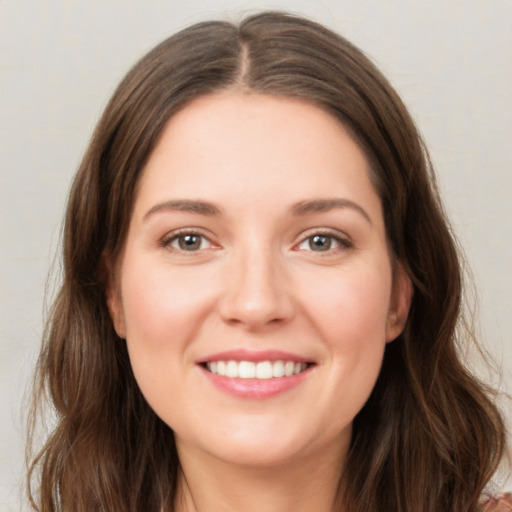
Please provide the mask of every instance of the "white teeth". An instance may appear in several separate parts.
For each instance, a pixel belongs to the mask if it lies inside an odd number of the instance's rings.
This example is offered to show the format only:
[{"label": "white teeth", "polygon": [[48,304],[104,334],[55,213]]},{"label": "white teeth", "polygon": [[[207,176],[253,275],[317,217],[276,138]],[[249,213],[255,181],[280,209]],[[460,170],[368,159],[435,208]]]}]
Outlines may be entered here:
[{"label": "white teeth", "polygon": [[238,375],[238,366],[236,362],[234,361],[228,361],[226,367],[226,376],[229,377],[236,378]]},{"label": "white teeth", "polygon": [[272,363],[268,361],[263,361],[265,362],[260,362],[256,364],[256,378],[261,379],[268,379],[272,378]]},{"label": "white teeth", "polygon": [[232,378],[253,379],[255,378],[264,380],[274,378],[279,378],[284,376],[288,377],[298,374],[307,369],[308,365],[304,363],[280,360],[276,361],[264,361],[256,363],[249,361],[239,361],[229,360],[227,361],[214,361],[206,363],[207,369],[212,373]]},{"label": "white teeth", "polygon": [[272,376],[277,378],[285,376],[284,375],[284,363],[281,361],[275,361],[272,367]]},{"label": "white teeth", "polygon": [[[238,365],[238,377],[243,378],[255,378],[256,374],[256,365],[254,362],[246,361],[241,361]],[[213,370],[211,372],[215,373]]]}]

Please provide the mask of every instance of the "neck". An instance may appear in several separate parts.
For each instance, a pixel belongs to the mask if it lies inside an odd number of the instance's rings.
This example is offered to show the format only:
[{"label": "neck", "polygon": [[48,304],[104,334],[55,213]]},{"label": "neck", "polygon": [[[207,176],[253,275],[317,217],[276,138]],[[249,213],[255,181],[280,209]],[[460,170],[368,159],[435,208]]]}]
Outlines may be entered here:
[{"label": "neck", "polygon": [[271,466],[255,466],[233,464],[214,458],[187,448],[186,452],[179,449],[182,470],[177,492],[176,512],[248,512],[311,512],[332,512],[341,510],[338,498],[344,456],[340,457],[340,453],[315,453],[314,457],[309,457]]}]

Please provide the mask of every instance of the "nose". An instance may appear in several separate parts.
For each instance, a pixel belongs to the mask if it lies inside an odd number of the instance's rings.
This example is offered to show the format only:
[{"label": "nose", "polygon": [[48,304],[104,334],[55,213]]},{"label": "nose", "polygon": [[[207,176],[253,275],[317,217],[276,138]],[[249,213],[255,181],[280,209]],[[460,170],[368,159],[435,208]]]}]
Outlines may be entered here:
[{"label": "nose", "polygon": [[237,324],[250,331],[257,330],[272,325],[283,324],[289,321],[294,315],[295,310],[293,298],[290,289],[290,281],[283,266],[283,262],[269,254],[259,252],[250,254],[238,254],[227,270],[223,293],[219,303],[220,314],[224,321],[233,324]]}]

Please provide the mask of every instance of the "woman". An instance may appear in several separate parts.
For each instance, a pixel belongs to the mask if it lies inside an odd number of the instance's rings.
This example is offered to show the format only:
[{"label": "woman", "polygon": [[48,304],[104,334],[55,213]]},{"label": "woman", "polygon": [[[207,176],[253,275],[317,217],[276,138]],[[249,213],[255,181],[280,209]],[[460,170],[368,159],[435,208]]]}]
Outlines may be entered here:
[{"label": "woman", "polygon": [[[482,495],[504,452],[504,424],[486,389],[465,369],[457,349],[472,334],[464,331],[461,313],[461,271],[457,251],[437,193],[427,153],[404,105],[379,71],[349,42],[313,22],[279,13],[266,13],[245,19],[239,26],[218,22],[198,24],[162,42],[128,73],[104,112],[74,182],[69,201],[64,236],[64,279],[50,318],[38,370],[36,405],[46,390],[57,414],[57,425],[31,466],[31,476],[40,473],[40,487],[32,502],[36,510],[202,511],[206,510],[483,511]],[[486,510],[511,509],[505,499],[489,503]]]}]

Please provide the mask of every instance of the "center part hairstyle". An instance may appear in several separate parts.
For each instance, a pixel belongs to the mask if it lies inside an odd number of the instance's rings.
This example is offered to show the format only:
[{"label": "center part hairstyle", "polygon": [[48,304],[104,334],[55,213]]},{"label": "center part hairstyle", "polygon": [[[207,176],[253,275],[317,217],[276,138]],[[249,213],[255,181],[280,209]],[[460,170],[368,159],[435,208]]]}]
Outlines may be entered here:
[{"label": "center part hairstyle", "polygon": [[63,244],[63,281],[48,320],[36,377],[35,404],[48,400],[56,412],[56,423],[43,448],[32,456],[29,477],[32,507],[44,512],[151,512],[172,511],[180,467],[172,430],[149,408],[133,377],[125,342],[116,335],[105,301],[106,255],[116,261],[123,249],[138,183],[147,160],[169,118],[196,98],[221,90],[300,99],[321,108],[339,120],[367,156],[371,169],[371,179],[381,199],[392,258],[402,264],[413,284],[414,294],[405,330],[397,340],[387,345],[380,376],[367,403],[354,420],[352,441],[340,488],[340,501],[352,512],[475,512],[483,490],[496,469],[504,449],[504,424],[486,389],[466,370],[459,356],[459,344],[465,342],[461,311],[462,280],[460,260],[438,194],[426,149],[411,118],[398,95],[369,59],[347,40],[314,22],[286,14],[269,12],[247,18],[238,25],[225,22],[204,22],[186,29],[160,43],[132,68],[115,92],[99,122],[74,181],[67,206]]}]

